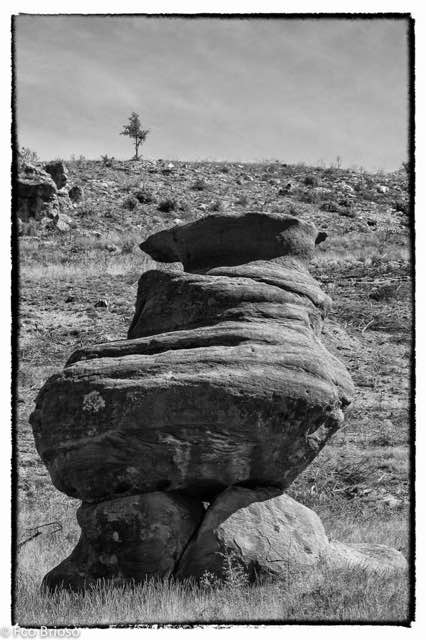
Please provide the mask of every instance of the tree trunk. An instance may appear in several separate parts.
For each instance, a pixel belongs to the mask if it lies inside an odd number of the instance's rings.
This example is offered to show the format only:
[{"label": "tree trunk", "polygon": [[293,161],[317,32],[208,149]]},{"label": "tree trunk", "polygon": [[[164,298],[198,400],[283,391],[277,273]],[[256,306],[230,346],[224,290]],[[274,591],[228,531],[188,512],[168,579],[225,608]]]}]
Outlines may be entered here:
[{"label": "tree trunk", "polygon": [[135,159],[138,160],[139,158],[138,151],[139,145],[139,143],[136,139],[135,141]]}]

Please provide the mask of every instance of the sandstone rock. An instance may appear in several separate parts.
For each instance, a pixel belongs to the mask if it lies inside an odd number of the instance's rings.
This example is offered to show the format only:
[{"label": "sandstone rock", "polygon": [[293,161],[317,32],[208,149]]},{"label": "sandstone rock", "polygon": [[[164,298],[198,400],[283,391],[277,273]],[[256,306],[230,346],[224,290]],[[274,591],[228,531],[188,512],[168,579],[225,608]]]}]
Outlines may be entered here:
[{"label": "sandstone rock", "polygon": [[84,197],[84,192],[82,187],[78,185],[75,185],[69,189],[68,194],[71,201],[75,203],[78,203],[82,201]]},{"label": "sandstone rock", "polygon": [[328,563],[333,567],[367,571],[371,573],[386,574],[398,574],[402,575],[407,572],[408,566],[407,561],[401,552],[386,545],[367,543],[348,543],[344,544],[340,542],[334,541],[330,543],[330,550],[328,558]]},{"label": "sandstone rock", "polygon": [[242,215],[232,215],[214,214],[194,222],[154,234],[139,246],[155,260],[165,262],[182,262],[186,271],[197,271],[223,265],[233,266],[257,260],[268,260],[289,254],[301,261],[307,261],[312,257],[317,233],[315,227],[294,217],[274,213],[268,214],[250,212]]},{"label": "sandstone rock", "polygon": [[[220,266],[223,256],[218,249],[209,260],[217,265],[203,274],[146,272],[140,280],[135,316],[127,340],[83,350],[73,355],[63,373],[50,378],[38,396],[36,408],[31,418],[37,447],[57,489],[86,500],[108,499],[114,495],[176,489],[209,499],[236,482],[286,488],[319,452],[328,439],[343,423],[343,411],[351,402],[353,386],[345,367],[325,349],[318,338],[330,301],[306,270],[305,258],[313,249],[317,233],[313,227],[294,219],[281,221],[273,216],[270,243],[265,232],[269,222],[261,221],[265,241],[259,243],[259,252],[293,252],[273,262],[262,260],[234,266]],[[247,254],[243,240],[239,243],[240,257]],[[252,253],[256,250],[247,237],[247,245]],[[100,403],[87,402],[96,394]],[[214,248],[218,241],[213,232],[211,237]],[[184,227],[174,229],[177,238]],[[242,230],[241,220],[234,220]]]},{"label": "sandstone rock", "polygon": [[188,546],[179,563],[176,574],[180,578],[200,578],[205,571],[210,571],[218,577],[224,578],[224,569],[228,559],[244,567],[251,580],[268,576],[281,576],[304,567],[317,565],[327,557],[329,545],[325,531],[320,519],[315,513],[286,495],[277,495],[278,491],[271,489],[251,489],[239,487],[231,487],[221,494],[209,508],[195,537]]},{"label": "sandstone rock", "polygon": [[68,173],[66,167],[63,161],[58,160],[56,161],[52,161],[44,165],[44,169],[52,178],[56,185],[59,190],[67,184]]},{"label": "sandstone rock", "polygon": [[311,510],[284,494],[279,496],[273,489],[250,489],[239,487],[231,487],[221,494],[209,508],[196,535],[187,547],[177,567],[176,574],[179,578],[200,578],[206,570],[223,579],[226,566],[229,562],[242,566],[250,579],[266,577],[283,577],[307,568],[350,570],[384,574],[395,573],[404,574],[408,564],[400,552],[384,545],[364,544],[345,544],[338,542],[329,542],[320,518]]},{"label": "sandstone rock", "polygon": [[43,582],[46,589],[53,590],[58,587],[63,587],[73,590],[85,589],[99,579],[109,579],[118,584],[126,580],[141,581],[151,576],[169,577],[189,540],[200,523],[204,512],[201,502],[179,496],[157,492],[105,501],[93,505],[85,503],[78,509],[77,516],[82,532],[79,542],[71,555],[46,575]]},{"label": "sandstone rock", "polygon": [[22,221],[26,222],[32,218],[38,220],[44,217],[50,209],[58,207],[57,194],[57,189],[55,184],[48,173],[37,167],[32,165],[27,164],[22,166],[17,178],[17,215]]},{"label": "sandstone rock", "polygon": [[74,220],[65,214],[61,213],[54,219],[54,226],[60,231],[64,232],[68,231],[72,228],[76,228],[77,225]]}]

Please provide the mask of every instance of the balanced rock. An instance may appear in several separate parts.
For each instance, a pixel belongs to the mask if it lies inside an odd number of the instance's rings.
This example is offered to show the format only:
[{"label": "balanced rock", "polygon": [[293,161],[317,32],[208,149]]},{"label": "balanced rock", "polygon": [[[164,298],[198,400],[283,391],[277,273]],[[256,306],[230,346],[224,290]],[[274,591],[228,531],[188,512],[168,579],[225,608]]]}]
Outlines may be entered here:
[{"label": "balanced rock", "polygon": [[16,188],[17,198],[17,215],[23,222],[27,222],[31,219],[39,220],[45,216],[51,213],[52,209],[57,210],[58,206],[57,189],[55,184],[49,174],[38,167],[30,164],[24,164],[20,169],[17,178]]},{"label": "balanced rock", "polygon": [[277,496],[273,489],[262,488],[253,490],[240,487],[232,487],[219,495],[207,511],[197,534],[187,547],[179,563],[176,574],[180,578],[201,578],[206,571],[220,578],[225,577],[229,564],[240,566],[251,580],[267,577],[284,577],[310,567],[328,566],[334,569],[364,570],[370,573],[405,573],[408,564],[400,552],[384,545],[330,543],[320,518],[311,510],[297,502],[285,494]]},{"label": "balanced rock", "polygon": [[319,336],[330,301],[307,271],[307,262],[313,253],[318,232],[313,226],[292,217],[254,213],[237,216],[213,216],[154,235],[141,246],[155,258],[170,261],[181,260],[187,269],[204,273],[168,273],[150,270],[140,280],[134,320],[129,331],[129,339],[82,350],[73,355],[62,373],[51,377],[40,392],[31,420],[37,448],[57,489],[86,501],[107,499],[118,495],[177,490],[209,500],[232,484],[286,488],[320,451],[332,434],[343,425],[345,408],[352,402],[353,386],[346,368],[322,346]]},{"label": "balanced rock", "polygon": [[151,576],[170,577],[185,547],[201,522],[204,510],[201,502],[176,495],[155,492],[141,495],[119,498],[94,504],[83,503],[76,513],[82,531],[80,540],[70,556],[46,575],[43,582],[44,586],[50,590],[63,586],[75,590],[83,589],[100,579],[107,579],[119,583],[127,580],[142,581]]}]

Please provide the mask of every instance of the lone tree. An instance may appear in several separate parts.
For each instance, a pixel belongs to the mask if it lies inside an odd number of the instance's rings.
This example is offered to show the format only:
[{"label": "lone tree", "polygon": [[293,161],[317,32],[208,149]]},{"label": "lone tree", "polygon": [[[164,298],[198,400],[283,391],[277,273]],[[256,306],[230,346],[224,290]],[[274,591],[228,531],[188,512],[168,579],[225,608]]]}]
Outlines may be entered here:
[{"label": "lone tree", "polygon": [[119,135],[125,135],[130,137],[134,139],[135,149],[135,154],[134,158],[139,160],[139,147],[145,140],[150,130],[144,130],[142,129],[139,115],[137,113],[133,112],[129,118],[129,123],[123,127],[123,131]]}]

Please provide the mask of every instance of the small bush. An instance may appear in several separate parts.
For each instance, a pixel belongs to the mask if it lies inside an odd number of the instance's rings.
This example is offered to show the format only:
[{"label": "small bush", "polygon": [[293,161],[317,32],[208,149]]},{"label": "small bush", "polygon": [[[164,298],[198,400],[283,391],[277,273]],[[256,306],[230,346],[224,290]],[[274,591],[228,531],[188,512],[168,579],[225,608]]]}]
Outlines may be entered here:
[{"label": "small bush", "polygon": [[143,187],[134,192],[133,194],[136,199],[142,204],[149,204],[153,202],[154,200],[153,194],[151,190],[147,188]]},{"label": "small bush", "polygon": [[334,201],[329,200],[321,203],[320,208],[322,210],[328,212],[339,212],[340,208],[340,206]]},{"label": "small bush", "polygon": [[304,185],[307,186],[313,187],[318,186],[319,182],[317,177],[315,176],[309,175],[305,177],[303,181]]},{"label": "small bush", "polygon": [[300,190],[297,194],[296,196],[299,201],[309,204],[317,204],[320,200],[319,194],[315,192],[310,190]]},{"label": "small bush", "polygon": [[401,200],[399,200],[395,202],[394,207],[396,210],[397,211],[403,213],[407,215],[409,212],[409,210],[408,203]]},{"label": "small bush", "polygon": [[110,167],[114,166],[113,165],[114,157],[109,157],[106,153],[105,155],[101,155],[101,158],[103,166]]},{"label": "small bush", "polygon": [[184,200],[180,200],[178,204],[178,210],[187,213],[190,209],[190,207],[188,203]]},{"label": "small bush", "polygon": [[242,195],[236,200],[235,204],[238,205],[243,206],[247,206],[249,201],[247,196],[246,195]]},{"label": "small bush", "polygon": [[133,252],[135,245],[133,241],[131,240],[125,240],[123,244],[121,249],[121,253],[124,254],[129,254],[133,253]]},{"label": "small bush", "polygon": [[386,284],[379,285],[373,288],[373,289],[369,295],[369,298],[378,301],[385,301],[390,300],[397,297],[401,287],[397,286],[393,283],[384,283]]},{"label": "small bush", "polygon": [[18,152],[18,157],[20,165],[21,164],[27,164],[25,163],[33,164],[38,162],[39,160],[38,154],[34,151],[26,147],[22,147]]},{"label": "small bush", "polygon": [[130,195],[123,201],[123,202],[122,206],[126,209],[130,210],[134,210],[138,205],[138,200],[134,197]]},{"label": "small bush", "polygon": [[208,186],[205,180],[201,178],[198,178],[194,183],[191,188],[192,190],[197,191],[202,191],[206,190]]},{"label": "small bush", "polygon": [[165,199],[160,201],[159,205],[158,206],[158,210],[164,213],[167,213],[176,210],[177,206],[177,201],[173,198],[167,198]]},{"label": "small bush", "polygon": [[210,204],[209,210],[213,212],[219,212],[223,210],[223,206],[221,201],[218,199],[217,199]]}]

